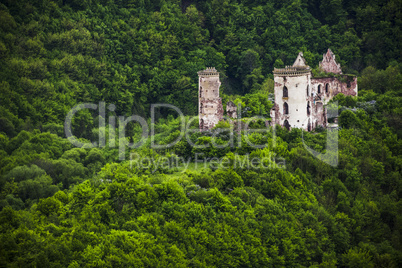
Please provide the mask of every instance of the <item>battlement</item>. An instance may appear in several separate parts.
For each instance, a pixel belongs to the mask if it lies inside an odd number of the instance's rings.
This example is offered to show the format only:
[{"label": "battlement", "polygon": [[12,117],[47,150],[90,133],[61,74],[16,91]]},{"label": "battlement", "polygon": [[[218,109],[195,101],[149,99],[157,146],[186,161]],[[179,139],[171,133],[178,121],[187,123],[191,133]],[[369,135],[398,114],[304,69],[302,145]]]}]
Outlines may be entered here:
[{"label": "battlement", "polygon": [[219,76],[219,72],[214,68],[216,67],[207,67],[206,69],[198,72],[196,73],[200,76]]},{"label": "battlement", "polygon": [[284,68],[274,68],[274,72],[273,70],[274,75],[278,75],[295,76],[307,74],[311,72],[311,70],[309,66],[297,66],[299,67],[291,66],[287,66]]}]

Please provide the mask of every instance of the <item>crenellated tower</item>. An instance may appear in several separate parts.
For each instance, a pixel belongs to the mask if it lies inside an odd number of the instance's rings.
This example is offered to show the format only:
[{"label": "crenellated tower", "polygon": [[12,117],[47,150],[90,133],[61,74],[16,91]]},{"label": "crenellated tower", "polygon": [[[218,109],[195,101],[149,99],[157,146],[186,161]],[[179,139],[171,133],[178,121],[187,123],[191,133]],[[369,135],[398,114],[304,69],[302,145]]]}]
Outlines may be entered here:
[{"label": "crenellated tower", "polygon": [[211,129],[221,120],[223,119],[223,111],[222,100],[219,96],[219,88],[221,84],[219,77],[219,72],[213,67],[209,67],[204,70],[198,72],[199,80],[199,127],[201,131]]}]

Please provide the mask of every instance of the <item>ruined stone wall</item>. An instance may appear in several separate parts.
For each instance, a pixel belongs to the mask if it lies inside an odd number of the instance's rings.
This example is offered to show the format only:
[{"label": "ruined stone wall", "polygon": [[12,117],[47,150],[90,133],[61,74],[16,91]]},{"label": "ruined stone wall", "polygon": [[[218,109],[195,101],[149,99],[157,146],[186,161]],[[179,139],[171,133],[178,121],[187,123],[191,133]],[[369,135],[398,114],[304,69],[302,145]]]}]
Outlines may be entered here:
[{"label": "ruined stone wall", "polygon": [[335,77],[311,78],[312,92],[311,98],[313,110],[314,113],[312,122],[313,128],[320,126],[327,127],[327,112],[324,106],[334,97],[339,93],[343,93],[344,95],[357,96],[357,77],[348,76]]},{"label": "ruined stone wall", "polygon": [[203,100],[202,102],[204,107],[202,111],[199,116],[200,124],[200,130],[206,130],[211,129],[223,119],[223,110],[221,98],[218,98],[214,100]]},{"label": "ruined stone wall", "polygon": [[230,100],[227,104],[226,109],[227,116],[230,118],[235,119],[237,118],[237,108],[235,104],[231,101]]},{"label": "ruined stone wall", "polygon": [[357,96],[358,89],[357,84],[357,77],[344,75],[339,77],[333,77],[313,78],[311,79],[312,89],[313,94],[317,97],[315,98],[321,100],[325,104],[339,93],[343,93],[344,95]]},{"label": "ruined stone wall", "polygon": [[315,127],[321,126],[326,127],[327,124],[326,119],[326,110],[324,106],[323,102],[319,101],[315,101],[317,102],[313,102],[313,115],[311,118],[312,129],[317,128]]}]

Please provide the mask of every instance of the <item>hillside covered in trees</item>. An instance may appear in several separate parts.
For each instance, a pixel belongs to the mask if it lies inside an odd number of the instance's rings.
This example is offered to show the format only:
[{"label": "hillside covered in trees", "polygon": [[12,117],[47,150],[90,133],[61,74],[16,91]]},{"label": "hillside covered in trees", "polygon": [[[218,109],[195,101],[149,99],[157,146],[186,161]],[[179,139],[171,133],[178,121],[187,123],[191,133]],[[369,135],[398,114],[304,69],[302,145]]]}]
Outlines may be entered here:
[{"label": "hillside covered in trees", "polygon": [[[229,0],[185,1],[115,0],[0,0],[0,267],[402,267],[402,158],[401,154],[402,32],[402,0],[330,0],[241,1]],[[142,147],[124,152],[125,161],[120,161],[119,144],[119,129],[99,128],[100,112],[88,109],[78,112],[73,119],[73,134],[83,142],[96,141],[103,131],[107,137],[106,146],[77,148],[66,138],[64,124],[67,113],[78,103],[113,104],[115,109],[108,109],[104,118],[110,123],[110,117],[140,115],[149,121],[151,104],[166,103],[179,107],[188,123],[197,114],[198,82],[197,71],[213,66],[221,73],[223,102],[230,100],[242,106],[243,117],[253,118],[252,126],[258,128],[266,126],[257,117],[269,117],[273,87],[272,68],[291,64],[299,51],[303,51],[308,64],[315,69],[328,47],[333,50],[345,73],[358,75],[359,97],[338,95],[335,99],[339,104],[339,165],[332,168],[306,151],[305,144],[324,154],[328,130],[321,129],[308,133],[295,129],[288,131],[279,127],[255,133],[242,132],[234,137],[236,146],[221,148],[213,144],[225,144],[230,137],[228,132],[219,133],[190,131],[189,138],[197,145],[211,144],[205,148],[192,147],[184,138],[171,148],[150,149],[150,138]],[[160,109],[156,115],[154,141],[158,144],[168,144],[180,136],[180,120],[172,110]],[[142,132],[139,124],[129,124],[126,130],[127,142],[138,140]],[[196,163],[195,155],[225,160],[225,167],[212,162]],[[133,153],[141,159],[148,160],[146,168],[129,160]],[[263,159],[265,168],[253,168],[252,157]],[[256,149],[248,144],[248,140],[266,148]],[[188,130],[196,130],[199,126],[195,122]],[[160,165],[168,158],[170,165]],[[223,121],[218,127],[228,127]]]}]

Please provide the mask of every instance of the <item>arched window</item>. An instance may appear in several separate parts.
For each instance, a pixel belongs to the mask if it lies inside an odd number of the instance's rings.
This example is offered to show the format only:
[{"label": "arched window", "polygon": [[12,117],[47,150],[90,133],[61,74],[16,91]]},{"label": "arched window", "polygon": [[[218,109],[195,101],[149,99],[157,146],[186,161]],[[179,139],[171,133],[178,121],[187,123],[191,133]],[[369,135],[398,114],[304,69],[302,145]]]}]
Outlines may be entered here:
[{"label": "arched window", "polygon": [[318,85],[318,91],[317,91],[319,95],[321,92],[321,85]]},{"label": "arched window", "polygon": [[307,115],[310,116],[310,102],[308,102],[307,107]]},{"label": "arched window", "polygon": [[308,126],[307,130],[310,131],[311,131],[311,127],[310,118],[308,121]]},{"label": "arched window", "polygon": [[284,86],[283,89],[283,97],[288,97],[288,90],[286,86]]},{"label": "arched window", "polygon": [[309,95],[309,85],[307,85],[306,94],[308,98]]},{"label": "arched window", "polygon": [[329,84],[326,84],[325,89],[325,93],[328,94],[329,92]]},{"label": "arched window", "polygon": [[288,130],[290,130],[290,125],[288,121],[289,120],[285,120],[283,126]]},{"label": "arched window", "polygon": [[283,106],[283,114],[289,114],[289,108],[287,103],[285,102]]}]

